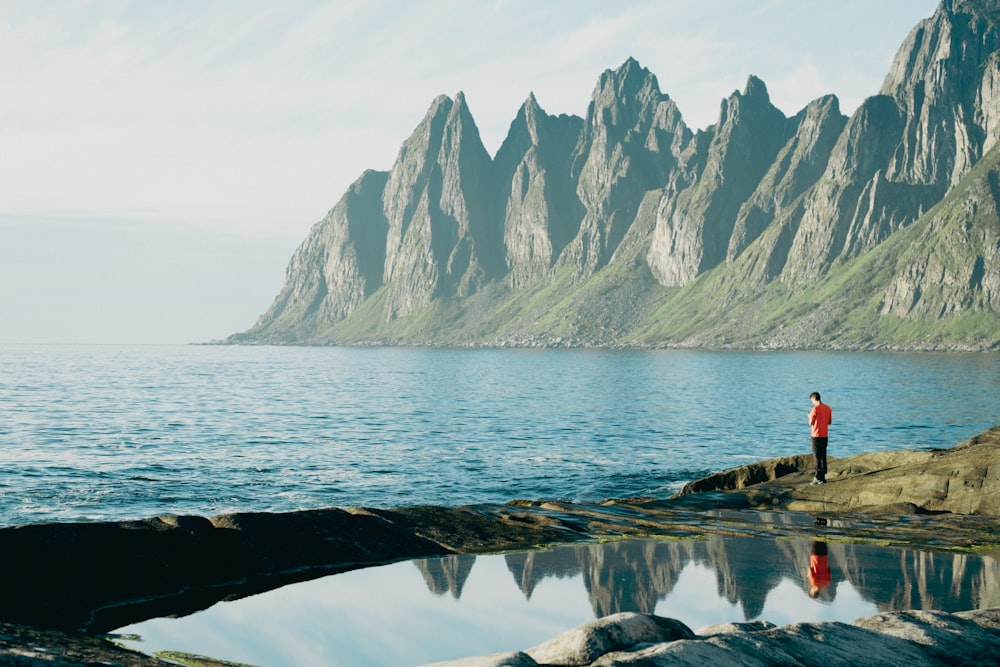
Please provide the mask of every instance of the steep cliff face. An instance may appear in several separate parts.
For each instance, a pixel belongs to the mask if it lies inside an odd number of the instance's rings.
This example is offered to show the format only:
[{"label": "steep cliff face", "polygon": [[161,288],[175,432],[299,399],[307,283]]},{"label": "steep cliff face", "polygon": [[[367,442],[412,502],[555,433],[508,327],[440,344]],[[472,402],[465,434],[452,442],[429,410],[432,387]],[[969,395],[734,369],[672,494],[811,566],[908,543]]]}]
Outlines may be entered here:
[{"label": "steep cliff face", "polygon": [[[686,156],[686,163],[697,169],[692,185],[676,194],[666,194],[661,201],[647,261],[659,282],[666,286],[684,286],[700,274],[724,261],[733,236],[740,210],[755,191],[788,137],[790,127],[784,115],[771,104],[764,82],[751,76],[743,93],[736,92],[722,104],[719,122],[696,145],[705,147]],[[756,219],[751,226],[760,227],[764,220]],[[746,233],[746,217],[741,233]]]},{"label": "steep cliff face", "polygon": [[953,186],[959,182],[997,139],[997,123],[1000,104],[996,91],[997,65],[996,55],[1000,45],[1000,5],[990,0],[946,0],[932,17],[919,23],[911,32],[901,47],[885,80],[881,92],[896,99],[906,111],[904,137],[887,170],[887,179],[939,186]]},{"label": "steep cliff face", "polygon": [[1000,302],[1000,146],[995,146],[965,180],[911,232],[904,251],[900,252],[893,273],[891,284],[885,289],[880,311],[884,315],[892,315],[911,321],[917,321],[982,313]]},{"label": "steep cliff face", "polygon": [[[898,144],[903,127],[903,121],[897,104],[888,96],[876,96],[865,101],[849,120],[832,152],[826,169],[815,185],[806,192],[800,219],[795,224],[797,231],[791,245],[782,278],[791,283],[812,280],[827,272],[835,260],[842,256],[855,242],[858,228],[865,224],[866,219],[859,205],[882,178],[881,173]],[[885,215],[874,219],[867,218],[868,224],[885,225]]]},{"label": "steep cliff face", "polygon": [[[732,265],[739,257],[747,267],[740,277],[748,286],[759,289],[778,276],[785,267],[793,240],[806,209],[803,196],[821,177],[826,168],[834,147],[844,128],[847,118],[840,113],[838,99],[833,96],[827,96],[812,102],[793,119],[794,134],[777,155],[771,167],[754,192],[740,208],[727,250],[726,261]],[[765,236],[764,232],[769,229],[771,233]]]},{"label": "steep cliff face", "polygon": [[826,273],[837,260],[851,259],[875,247],[892,233],[914,222],[961,180],[982,156],[989,130],[995,132],[995,55],[1000,46],[996,3],[961,0],[943,3],[934,16],[917,25],[898,51],[880,94],[866,100],[852,117],[832,154],[827,171],[811,193],[789,255],[789,266],[783,278],[791,282],[814,279]]},{"label": "steep cliff face", "polygon": [[811,192],[790,251],[784,279],[793,282],[811,280],[825,274],[836,261],[853,258],[875,247],[892,233],[916,221],[966,175],[983,154],[989,132],[996,132],[996,54],[1000,46],[1000,31],[997,24],[998,12],[995,2],[960,1],[943,3],[934,16],[916,25],[899,50],[879,95],[867,99],[851,118],[831,156],[828,168]]},{"label": "steep cliff face", "polygon": [[383,205],[388,224],[384,277],[388,291],[386,299],[387,317],[393,319],[413,312],[436,297],[469,296],[485,283],[503,274],[502,234],[499,217],[492,210],[487,189],[492,180],[492,161],[482,144],[476,125],[460,92],[454,101],[443,96],[436,100],[422,122],[403,146],[388,178],[383,197]]},{"label": "steep cliff face", "polygon": [[254,327],[235,340],[257,340],[265,342],[283,342],[289,340],[308,340],[321,331],[351,315],[382,283],[385,260],[388,221],[381,206],[382,196],[388,177],[386,172],[367,171],[355,182],[325,218],[313,227],[307,238],[294,254],[287,269],[285,285],[268,311],[263,314]]},{"label": "steep cliff face", "polygon": [[576,184],[576,192],[586,211],[577,234],[563,254],[560,262],[571,267],[577,276],[588,276],[607,263],[632,223],[646,192],[666,185],[691,137],[674,102],[660,92],[656,77],[630,58],[620,69],[603,73],[594,92],[573,160],[572,177]]},{"label": "steep cliff face", "polygon": [[522,106],[495,158],[495,182],[500,188],[498,207],[504,211],[503,231],[508,272],[507,283],[514,288],[528,287],[550,276],[553,265],[566,246],[577,235],[585,210],[583,204],[576,195],[569,168],[572,162],[572,152],[582,127],[582,120],[577,117],[565,116],[553,117],[545,114],[532,94]]},{"label": "steep cliff face", "polygon": [[993,152],[1000,142],[1000,6],[991,0],[944,0],[933,16],[919,23],[901,46],[881,89],[846,118],[833,95],[821,96],[789,118],[771,104],[765,83],[754,76],[722,102],[717,123],[693,135],[673,101],[660,90],[656,77],[633,59],[600,75],[585,117],[548,115],[530,94],[493,159],[486,151],[463,95],[436,98],[388,173],[367,172],[313,230],[292,258],[282,291],[254,328],[230,338],[234,342],[378,343],[473,345],[684,345],[688,346],[1000,349],[1000,303],[996,254],[996,173]]}]

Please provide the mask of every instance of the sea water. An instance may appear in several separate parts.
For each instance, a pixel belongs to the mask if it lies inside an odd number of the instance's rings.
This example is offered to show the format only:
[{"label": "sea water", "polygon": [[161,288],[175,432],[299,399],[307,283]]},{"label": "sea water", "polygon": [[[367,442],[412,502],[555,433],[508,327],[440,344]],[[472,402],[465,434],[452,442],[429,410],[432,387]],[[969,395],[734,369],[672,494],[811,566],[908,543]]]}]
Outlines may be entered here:
[{"label": "sea water", "polygon": [[949,447],[1000,422],[1000,356],[989,354],[543,350],[194,346],[58,346],[10,345],[0,348],[0,525],[141,518],[165,513],[210,515],[236,511],[281,511],[338,506],[400,507],[421,504],[455,505],[523,499],[559,499],[586,502],[612,497],[669,496],[691,479],[751,461],[809,451],[808,393],[819,390],[833,409],[829,454],[836,458],[872,450]]}]

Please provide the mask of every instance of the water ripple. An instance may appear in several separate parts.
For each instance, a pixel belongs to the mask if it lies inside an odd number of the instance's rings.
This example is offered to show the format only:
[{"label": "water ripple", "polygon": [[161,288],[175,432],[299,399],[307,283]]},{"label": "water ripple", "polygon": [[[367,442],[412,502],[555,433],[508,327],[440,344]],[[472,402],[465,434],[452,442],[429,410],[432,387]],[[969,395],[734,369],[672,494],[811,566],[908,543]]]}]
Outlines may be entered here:
[{"label": "water ripple", "polygon": [[459,350],[141,346],[9,346],[0,350],[0,524],[130,518],[166,513],[213,514],[226,511],[280,511],[329,506],[395,506],[427,503],[449,505],[527,498],[560,498],[585,501],[617,496],[668,495],[692,478],[752,460],[809,451],[806,417],[809,391],[821,390],[836,412],[830,454],[840,456],[877,449],[947,447],[1000,422],[995,403],[1000,377],[996,356],[810,353],[625,352],[553,350]]}]

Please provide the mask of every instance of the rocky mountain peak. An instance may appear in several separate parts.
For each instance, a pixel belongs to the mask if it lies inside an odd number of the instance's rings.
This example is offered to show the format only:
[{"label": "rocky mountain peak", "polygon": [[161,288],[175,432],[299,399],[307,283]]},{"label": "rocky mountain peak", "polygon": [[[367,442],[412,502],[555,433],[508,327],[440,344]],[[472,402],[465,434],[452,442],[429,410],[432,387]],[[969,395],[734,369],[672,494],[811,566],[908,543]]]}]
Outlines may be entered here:
[{"label": "rocky mountain peak", "polygon": [[539,139],[539,124],[544,122],[546,115],[540,106],[534,94],[532,92],[519,109],[515,123],[523,122],[525,128],[530,134],[532,139],[532,143],[538,143]]},{"label": "rocky mountain peak", "polygon": [[[765,83],[755,76],[750,76],[743,91],[735,91],[721,103],[719,120],[717,124],[717,132],[725,132],[731,130],[735,125],[759,120],[769,124],[776,123],[779,116],[784,121],[784,115],[775,107],[771,104],[769,94]],[[748,115],[761,117],[743,118]],[[752,132],[756,132],[755,128],[747,128]]]},{"label": "rocky mountain peak", "polygon": [[646,68],[642,66],[635,58],[629,57],[622,65],[615,70],[606,70],[602,75],[597,86],[598,90],[614,92],[619,99],[626,99],[639,96],[645,90],[651,88],[659,92],[658,84],[655,76]]},{"label": "rocky mountain peak", "polygon": [[907,181],[945,188],[955,185],[1000,137],[1000,67],[996,58],[1000,47],[1000,5],[992,0],[955,0],[942,3],[933,16],[918,23],[903,42],[883,83],[881,93],[893,97],[907,112],[907,126],[899,149],[886,174],[889,181]]},{"label": "rocky mountain peak", "polygon": [[996,21],[1000,20],[1000,6],[993,0],[944,0],[941,4],[941,10],[954,14],[967,14],[984,18],[992,21]]},{"label": "rocky mountain peak", "polygon": [[744,88],[743,95],[745,97],[762,97],[766,102],[770,102],[769,94],[766,85],[763,80],[754,75],[750,75]]},{"label": "rocky mountain peak", "polygon": [[643,123],[644,116],[649,116],[657,104],[668,99],[660,90],[656,77],[633,58],[629,59],[615,71],[607,70],[601,75],[595,88],[588,117],[588,126],[596,129],[603,127],[633,128]]}]

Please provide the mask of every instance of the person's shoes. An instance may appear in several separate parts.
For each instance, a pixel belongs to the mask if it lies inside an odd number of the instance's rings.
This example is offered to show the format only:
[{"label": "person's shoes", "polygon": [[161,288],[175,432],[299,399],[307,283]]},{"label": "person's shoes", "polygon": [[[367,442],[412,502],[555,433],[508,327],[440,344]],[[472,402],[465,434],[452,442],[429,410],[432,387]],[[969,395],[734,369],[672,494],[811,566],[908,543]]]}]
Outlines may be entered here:
[{"label": "person's shoes", "polygon": [[821,480],[816,477],[814,477],[810,483],[810,484],[814,485],[823,484],[825,483],[825,480]]}]

